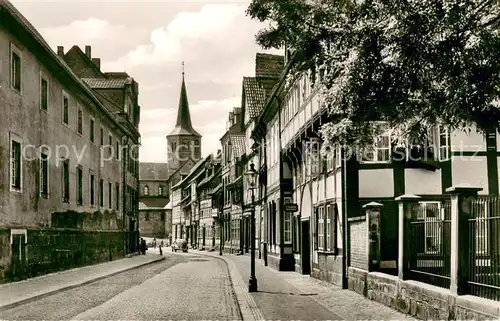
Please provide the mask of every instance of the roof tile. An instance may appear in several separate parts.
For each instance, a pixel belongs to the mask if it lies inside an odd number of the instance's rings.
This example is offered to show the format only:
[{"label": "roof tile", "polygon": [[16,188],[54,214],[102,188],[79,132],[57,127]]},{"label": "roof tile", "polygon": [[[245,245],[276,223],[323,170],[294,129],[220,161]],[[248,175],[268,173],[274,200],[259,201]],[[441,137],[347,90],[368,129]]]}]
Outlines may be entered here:
[{"label": "roof tile", "polygon": [[129,83],[128,82],[128,78],[120,78],[116,79],[116,78],[111,79],[101,78],[82,78],[91,88],[96,89],[116,89],[123,88],[125,84]]},{"label": "roof tile", "polygon": [[235,156],[238,157],[245,155],[246,151],[246,137],[243,135],[234,135],[230,137],[232,149]]},{"label": "roof tile", "polygon": [[168,180],[169,176],[168,163],[151,163],[139,162],[139,180],[145,180],[143,181],[152,180]]},{"label": "roof tile", "polygon": [[260,82],[254,77],[243,77],[243,88],[245,92],[245,95],[247,103],[245,107],[248,111],[249,117],[254,118],[258,116],[265,103],[266,98],[266,94],[265,90]]},{"label": "roof tile", "polygon": [[255,60],[255,76],[265,78],[279,78],[282,71],[284,67],[284,56],[278,55],[269,54],[261,53],[257,53]]}]

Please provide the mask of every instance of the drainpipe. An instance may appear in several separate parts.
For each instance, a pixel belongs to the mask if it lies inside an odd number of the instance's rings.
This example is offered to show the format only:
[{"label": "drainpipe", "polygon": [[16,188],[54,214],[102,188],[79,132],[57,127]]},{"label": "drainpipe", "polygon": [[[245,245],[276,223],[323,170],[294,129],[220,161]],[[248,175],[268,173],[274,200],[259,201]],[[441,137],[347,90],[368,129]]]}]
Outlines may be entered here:
[{"label": "drainpipe", "polygon": [[348,280],[347,276],[348,270],[348,254],[349,256],[348,242],[349,232],[348,234],[347,205],[347,175],[346,171],[347,165],[345,152],[344,148],[341,147],[340,151],[342,164],[341,175],[343,189],[342,206],[342,246],[343,250],[342,257],[342,288],[347,290],[348,286]]}]

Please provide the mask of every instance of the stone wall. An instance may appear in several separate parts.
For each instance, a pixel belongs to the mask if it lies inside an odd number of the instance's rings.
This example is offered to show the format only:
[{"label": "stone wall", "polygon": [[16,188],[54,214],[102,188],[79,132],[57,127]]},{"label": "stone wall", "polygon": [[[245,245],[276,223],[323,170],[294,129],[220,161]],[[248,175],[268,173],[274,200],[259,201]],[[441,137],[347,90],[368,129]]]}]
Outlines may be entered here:
[{"label": "stone wall", "polygon": [[0,268],[0,282],[13,281],[37,276],[57,271],[123,258],[125,255],[126,233],[121,231],[105,231],[99,232],[93,231],[82,231],[67,229],[46,228],[48,229],[27,229],[27,242],[26,247],[27,259],[23,264],[23,271],[14,275],[11,268],[11,259],[10,230],[0,230],[0,251],[1,255]]},{"label": "stone wall", "polygon": [[152,237],[163,238],[167,236],[165,229],[166,225],[165,222],[167,218],[166,215],[166,210],[139,210],[139,214],[140,220],[139,225],[141,233],[141,236]]},{"label": "stone wall", "polygon": [[340,286],[342,285],[342,255],[335,255],[323,253],[318,253],[318,261],[317,268],[314,268],[311,272],[311,276],[318,279],[322,280],[335,285]]},{"label": "stone wall", "polygon": [[350,238],[350,266],[364,270],[368,270],[367,245],[367,238],[368,236],[365,215],[360,217],[349,218]]},{"label": "stone wall", "polygon": [[404,313],[409,314],[421,320],[491,320],[500,318],[500,306],[497,302],[469,295],[459,296],[453,294],[447,289],[437,287],[416,281],[410,280],[401,281],[394,276],[376,272],[369,272],[356,268],[350,267],[348,273],[348,281],[349,289],[361,294],[372,300],[376,301]]}]

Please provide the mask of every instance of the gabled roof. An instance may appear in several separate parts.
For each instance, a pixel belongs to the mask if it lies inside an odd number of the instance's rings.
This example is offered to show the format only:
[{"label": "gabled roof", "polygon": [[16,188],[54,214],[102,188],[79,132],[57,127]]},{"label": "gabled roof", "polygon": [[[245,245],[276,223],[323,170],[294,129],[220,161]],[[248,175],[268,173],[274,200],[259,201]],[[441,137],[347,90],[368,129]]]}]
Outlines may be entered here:
[{"label": "gabled roof", "polygon": [[73,45],[64,56],[63,60],[67,61],[67,57],[74,53],[78,54],[87,64],[89,67],[93,69],[96,73],[100,75],[105,76],[92,60],[84,53],[78,45]]},{"label": "gabled roof", "polygon": [[91,88],[96,89],[119,89],[123,88],[126,84],[130,84],[132,82],[132,78],[128,77],[129,78],[113,78],[109,79],[105,78],[82,78]]},{"label": "gabled roof", "polygon": [[[254,118],[259,115],[265,103],[266,98],[266,94],[265,90],[263,86],[256,77],[243,77],[243,95],[246,99],[246,104],[245,107],[248,111],[250,118]],[[243,101],[242,104],[245,104]]]},{"label": "gabled roof", "polygon": [[234,156],[238,158],[246,154],[246,136],[242,135],[233,135],[230,137],[231,143],[231,147],[233,151]]},{"label": "gabled roof", "polygon": [[139,162],[139,180],[147,181],[148,180],[167,180],[170,176],[169,174],[168,163],[163,163],[143,162]]}]

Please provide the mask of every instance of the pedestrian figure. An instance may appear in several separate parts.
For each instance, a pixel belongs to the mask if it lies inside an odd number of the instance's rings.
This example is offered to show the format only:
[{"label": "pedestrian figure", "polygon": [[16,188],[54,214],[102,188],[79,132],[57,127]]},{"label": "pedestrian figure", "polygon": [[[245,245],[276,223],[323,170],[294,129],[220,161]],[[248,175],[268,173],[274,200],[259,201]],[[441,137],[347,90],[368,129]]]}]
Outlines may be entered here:
[{"label": "pedestrian figure", "polygon": [[142,254],[144,255],[146,254],[147,246],[146,242],[145,240],[141,238],[141,246]]},{"label": "pedestrian figure", "polygon": [[162,240],[160,244],[161,247],[165,246],[164,245],[164,241]]},{"label": "pedestrian figure", "polygon": [[156,238],[154,238],[153,241],[153,248],[156,249]]},{"label": "pedestrian figure", "polygon": [[162,246],[159,246],[159,254],[162,255],[163,255],[162,250]]}]

